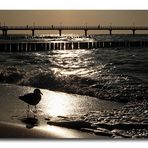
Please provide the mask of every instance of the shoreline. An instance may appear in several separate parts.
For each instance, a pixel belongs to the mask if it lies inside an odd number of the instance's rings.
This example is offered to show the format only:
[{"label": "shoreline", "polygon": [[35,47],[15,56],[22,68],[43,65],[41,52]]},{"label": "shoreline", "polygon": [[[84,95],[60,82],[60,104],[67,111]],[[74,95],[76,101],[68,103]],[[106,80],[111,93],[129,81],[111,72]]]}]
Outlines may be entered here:
[{"label": "shoreline", "polygon": [[[31,109],[30,116],[26,116],[25,107],[26,109],[26,104],[24,104],[17,99],[18,95],[25,92],[28,92],[34,88],[28,87],[22,87],[11,85],[6,86],[0,88],[1,92],[0,98],[3,105],[0,109],[1,113],[0,124],[0,138],[32,138],[65,139],[71,138],[78,139],[103,139],[110,138],[108,139],[119,138],[148,138],[148,127],[147,129],[148,121],[147,115],[148,111],[148,101],[146,100],[138,102],[131,102],[121,107],[119,104],[115,104],[119,106],[113,107],[112,101],[106,108],[105,106],[107,102],[99,102],[101,108],[102,104],[105,107],[101,110],[89,110],[89,112],[84,111],[81,116],[79,111],[79,107],[74,110],[77,114],[70,115],[66,114],[71,110],[68,110],[62,114],[63,108],[63,104],[61,110],[54,110],[55,109],[60,109],[57,100],[63,97],[67,97],[67,99],[75,100],[84,99],[82,96],[74,96],[67,94],[44,90],[40,90],[44,93],[43,102],[40,103],[40,109],[38,109],[38,113],[34,117],[32,116],[36,114]],[[44,105],[46,104],[46,100],[48,100],[48,104],[50,104],[48,97],[53,99],[54,102],[56,102],[55,106],[52,113],[52,110],[46,110]],[[51,105],[46,108],[51,109],[54,104]],[[58,98],[53,98],[56,94]],[[69,101],[68,105],[72,104]],[[110,109],[109,110],[109,106],[112,106]],[[10,104],[8,109],[8,103]],[[61,106],[62,102],[59,103]]]},{"label": "shoreline", "polygon": [[101,136],[96,136],[92,134],[71,129],[59,127],[57,126],[49,126],[49,125],[31,128],[30,130],[28,127],[28,129],[22,124],[13,123],[3,122],[5,121],[0,121],[0,131],[1,131],[0,135],[0,139],[17,139],[15,138],[22,139],[29,139],[31,138],[36,139],[40,138],[41,140],[52,139],[58,140],[67,139],[95,139],[104,138]]},{"label": "shoreline", "polygon": [[[0,124],[0,131],[1,131],[0,135],[0,139],[3,138],[8,138],[12,139],[17,138],[31,138],[52,139],[62,139],[66,138],[83,139],[90,139],[103,138],[100,136],[98,136],[91,133],[83,132],[80,130],[78,130],[70,128],[58,126],[56,126],[48,124],[49,120],[54,117],[53,115],[50,117],[47,112],[43,110],[44,106],[38,110],[37,118],[33,118],[33,110],[30,110],[30,116],[26,118],[26,111],[25,113],[26,105],[26,104],[18,100],[17,98],[20,94],[25,93],[26,93],[33,90],[33,88],[31,87],[22,87],[14,85],[7,84],[3,84],[1,88],[0,86],[0,91],[3,92],[0,96],[1,102],[1,110],[0,108],[1,113]],[[44,94],[44,98],[45,97],[49,95],[55,95],[55,94],[59,95],[58,97],[59,99],[60,95],[65,95],[63,96],[68,97],[73,96],[65,93],[60,93],[52,91],[42,90]],[[42,101],[40,105],[41,107],[42,105]],[[8,108],[8,103],[10,104]],[[76,98],[78,97],[77,95]]]}]

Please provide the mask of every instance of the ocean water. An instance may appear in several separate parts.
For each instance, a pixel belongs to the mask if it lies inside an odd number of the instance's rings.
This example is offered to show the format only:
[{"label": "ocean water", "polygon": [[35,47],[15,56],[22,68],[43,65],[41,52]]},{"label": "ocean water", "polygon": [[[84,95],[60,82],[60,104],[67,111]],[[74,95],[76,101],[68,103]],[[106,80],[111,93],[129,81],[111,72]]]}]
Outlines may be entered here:
[{"label": "ocean water", "polygon": [[[90,49],[58,50],[47,51],[37,52],[1,52],[0,57],[0,83],[12,83],[17,85],[21,85],[37,87],[52,90],[60,91],[75,94],[85,95],[101,99],[117,101],[122,102],[126,102],[130,100],[138,100],[147,98],[148,94],[147,87],[148,89],[148,48],[121,48],[115,47],[117,48],[106,48]],[[52,41],[53,42],[58,40],[66,42],[67,41],[74,40],[79,42],[84,41],[88,41],[99,40],[104,41],[108,40],[121,41],[130,40],[128,41],[143,40],[148,40],[148,35],[138,35],[134,36],[130,35],[115,35],[111,36],[105,35],[91,35],[90,38],[81,37],[77,37],[73,38],[73,36],[53,37],[52,38],[40,36],[36,37],[35,39],[40,40]],[[23,39],[17,37],[18,41]],[[35,40],[30,38],[27,40]]]},{"label": "ocean water", "polygon": [[[38,106],[38,119],[45,124],[53,125],[57,125],[56,120],[61,121],[62,126],[69,121],[68,126],[75,127],[75,120],[79,125],[81,130],[94,133],[96,135],[102,134],[106,136],[118,138],[148,137],[148,127],[147,129],[148,118],[147,114],[148,110],[148,104],[147,100],[148,92],[148,47],[113,47],[111,48],[77,49],[56,50],[29,52],[0,52],[0,109],[1,115],[0,120],[11,122],[21,122],[26,116],[26,112],[27,104],[19,100],[17,96],[32,92],[35,87],[41,88],[43,95],[42,99]],[[72,35],[59,37],[57,36],[42,36],[30,37],[20,37],[18,36],[12,38],[18,42],[25,41],[30,41],[61,42],[82,42],[86,41],[90,42],[97,41],[148,41],[148,35],[111,35],[92,35],[86,38]],[[56,116],[57,119],[52,121],[52,117]],[[90,127],[85,128],[86,123],[88,123]],[[34,112],[32,108],[31,113],[33,116]]]}]

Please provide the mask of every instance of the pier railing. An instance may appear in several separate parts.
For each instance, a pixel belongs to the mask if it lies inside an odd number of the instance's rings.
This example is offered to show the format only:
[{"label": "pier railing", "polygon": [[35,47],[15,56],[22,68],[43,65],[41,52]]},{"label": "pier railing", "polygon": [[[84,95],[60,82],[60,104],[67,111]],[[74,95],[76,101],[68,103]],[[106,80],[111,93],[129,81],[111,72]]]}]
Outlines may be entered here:
[{"label": "pier railing", "polygon": [[80,26],[64,26],[62,25],[58,26],[54,25],[42,26],[31,26],[25,25],[27,26],[0,26],[0,30],[2,31],[3,36],[7,36],[9,30],[31,30],[32,32],[32,36],[34,36],[35,30],[55,30],[59,31],[59,35],[61,36],[63,30],[84,30],[85,36],[87,36],[87,31],[92,30],[105,30],[109,31],[109,34],[112,35],[112,31],[115,30],[127,30],[132,31],[133,35],[135,35],[135,32],[138,30],[148,30],[148,26],[111,26],[113,25],[107,26],[98,25],[96,26],[86,26],[88,25]]}]

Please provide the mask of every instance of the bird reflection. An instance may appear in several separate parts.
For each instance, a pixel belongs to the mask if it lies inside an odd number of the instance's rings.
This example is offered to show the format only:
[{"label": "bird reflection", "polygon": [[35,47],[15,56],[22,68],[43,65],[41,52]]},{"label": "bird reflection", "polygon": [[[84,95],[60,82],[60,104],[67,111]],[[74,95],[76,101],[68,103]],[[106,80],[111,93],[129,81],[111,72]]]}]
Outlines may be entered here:
[{"label": "bird reflection", "polygon": [[26,124],[26,128],[30,129],[34,127],[39,125],[39,120],[37,118],[33,117],[29,117],[25,118],[19,119],[22,120],[20,121]]}]

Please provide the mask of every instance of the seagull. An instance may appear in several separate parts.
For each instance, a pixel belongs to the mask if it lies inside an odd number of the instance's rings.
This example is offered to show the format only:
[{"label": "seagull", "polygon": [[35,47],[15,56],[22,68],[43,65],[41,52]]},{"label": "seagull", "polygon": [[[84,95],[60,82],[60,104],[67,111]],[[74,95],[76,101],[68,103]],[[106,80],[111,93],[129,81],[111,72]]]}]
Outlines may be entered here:
[{"label": "seagull", "polygon": [[39,89],[35,89],[33,93],[26,94],[22,96],[19,96],[19,99],[23,101],[28,104],[28,113],[29,111],[29,105],[31,105],[35,106],[35,110],[37,111],[36,106],[40,101],[41,99],[41,95],[43,95]]}]

